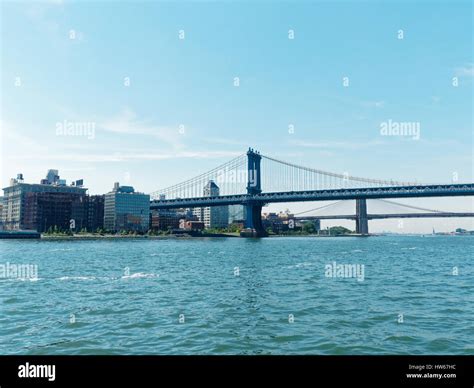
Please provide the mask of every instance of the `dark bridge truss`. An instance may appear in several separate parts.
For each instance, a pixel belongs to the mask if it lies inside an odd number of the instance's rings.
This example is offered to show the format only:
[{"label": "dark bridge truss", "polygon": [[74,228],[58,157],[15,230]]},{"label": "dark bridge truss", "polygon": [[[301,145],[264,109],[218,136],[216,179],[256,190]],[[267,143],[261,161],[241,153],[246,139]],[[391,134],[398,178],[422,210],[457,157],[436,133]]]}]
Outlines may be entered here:
[{"label": "dark bridge truss", "polygon": [[151,209],[161,209],[217,206],[256,203],[264,205],[271,203],[314,201],[343,200],[366,199],[395,198],[431,197],[456,196],[467,196],[474,195],[474,184],[448,184],[450,185],[408,186],[383,187],[348,189],[319,190],[296,192],[286,192],[264,193],[250,195],[244,194],[213,197],[202,197],[164,200],[153,200],[151,203]]}]

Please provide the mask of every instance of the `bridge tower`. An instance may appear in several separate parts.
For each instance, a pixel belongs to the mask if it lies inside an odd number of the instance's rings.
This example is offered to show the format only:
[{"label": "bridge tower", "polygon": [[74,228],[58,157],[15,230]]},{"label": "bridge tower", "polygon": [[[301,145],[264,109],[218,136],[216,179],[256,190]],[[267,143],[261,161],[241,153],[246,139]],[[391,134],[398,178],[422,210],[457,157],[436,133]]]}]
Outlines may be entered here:
[{"label": "bridge tower", "polygon": [[[245,228],[241,233],[241,237],[263,237],[267,235],[266,231],[264,230],[261,218],[261,212],[263,205],[260,201],[248,200],[244,205],[246,210],[245,215]],[[247,156],[247,168],[248,172],[247,179],[247,194],[250,195],[260,194],[262,192],[261,185],[261,155],[256,151],[250,148],[248,149]]]},{"label": "bridge tower", "polygon": [[363,235],[368,235],[369,233],[368,229],[367,206],[366,199],[364,198],[360,198],[362,199],[356,199],[356,233]]}]

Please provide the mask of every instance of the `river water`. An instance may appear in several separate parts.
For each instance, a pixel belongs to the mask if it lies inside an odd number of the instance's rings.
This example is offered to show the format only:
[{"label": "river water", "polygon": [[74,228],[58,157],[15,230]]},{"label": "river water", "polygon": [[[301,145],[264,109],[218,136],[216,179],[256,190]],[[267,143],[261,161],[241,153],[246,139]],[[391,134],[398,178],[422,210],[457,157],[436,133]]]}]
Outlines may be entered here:
[{"label": "river water", "polygon": [[[474,277],[473,258],[474,236],[385,236],[365,238],[344,237],[338,238],[285,237],[258,239],[226,238],[166,239],[123,239],[32,241],[0,240],[0,354],[474,354]],[[11,269],[20,263],[38,271],[16,273]]]}]

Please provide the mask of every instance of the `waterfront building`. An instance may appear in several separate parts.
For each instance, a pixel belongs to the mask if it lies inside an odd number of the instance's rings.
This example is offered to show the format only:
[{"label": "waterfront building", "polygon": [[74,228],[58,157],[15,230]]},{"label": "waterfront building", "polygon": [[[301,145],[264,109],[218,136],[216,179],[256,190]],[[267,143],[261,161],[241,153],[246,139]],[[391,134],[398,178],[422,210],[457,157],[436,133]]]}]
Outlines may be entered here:
[{"label": "waterfront building", "polygon": [[185,221],[184,225],[184,229],[192,231],[202,231],[205,227],[204,223],[200,221]]},{"label": "waterfront building", "polygon": [[106,230],[113,231],[128,231],[145,232],[149,230],[150,216],[150,196],[143,193],[136,192],[132,186],[120,186],[118,182],[114,184],[113,190],[105,195],[104,206],[104,226]]},{"label": "waterfront building", "polygon": [[297,231],[302,229],[305,223],[309,222],[313,224],[315,232],[319,232],[321,223],[319,219],[315,219],[308,221],[303,221],[295,220],[295,216],[288,211],[276,213],[272,212],[262,214],[262,223],[265,229],[269,228],[275,233],[279,233],[286,232],[290,230]]},{"label": "waterfront building", "polygon": [[87,189],[82,187],[82,179],[80,186],[75,184],[67,186],[66,181],[59,178],[58,170],[49,170],[46,179],[41,180],[41,184],[33,184],[25,183],[22,174],[18,174],[16,179],[11,179],[9,186],[3,189],[4,195],[2,214],[3,225],[5,230],[34,230],[43,233],[53,227],[62,230],[72,229],[77,230],[85,226],[85,200]]},{"label": "waterfront building", "polygon": [[[301,230],[302,226],[302,222],[294,220],[294,214],[292,214],[288,211],[283,212],[275,213],[274,212],[266,213],[262,213],[262,223],[265,229],[269,228],[275,233],[280,233],[289,231],[290,229],[297,230]],[[320,228],[320,220],[315,220],[311,222],[313,222],[317,232]]]},{"label": "waterfront building", "polygon": [[23,221],[25,230],[35,230],[39,232],[46,232],[49,230],[57,229],[63,231],[68,230],[75,231],[79,231],[86,226],[85,201],[86,195],[82,194],[58,192],[29,192],[25,194],[24,210],[25,209]]},{"label": "waterfront building", "polygon": [[242,205],[231,205],[228,207],[229,211],[229,218],[228,223],[231,224],[240,224],[245,223],[246,215],[246,207]]},{"label": "waterfront building", "polygon": [[158,210],[153,210],[151,213],[151,229],[155,231],[161,230],[165,230],[185,228],[185,222],[195,222],[199,221],[197,217],[193,213],[190,209],[162,209]]},{"label": "waterfront building", "polygon": [[164,230],[175,229],[179,228],[180,224],[180,220],[183,219],[183,215],[174,209],[162,209],[160,210],[153,210],[151,213],[151,228],[153,231]]},{"label": "waterfront building", "polygon": [[[215,207],[193,208],[193,214],[197,217],[199,221],[203,222],[206,228],[226,228],[229,223],[229,206],[213,206]],[[219,196],[220,191],[219,188],[214,181],[210,180],[206,185],[203,190],[203,197],[210,197]]]},{"label": "waterfront building", "polygon": [[202,222],[204,218],[203,212],[203,208],[193,208],[192,211],[193,216],[196,217],[197,220]]},{"label": "waterfront building", "polygon": [[263,213],[262,216],[262,224],[265,230],[266,229],[271,228],[271,230],[275,233],[280,233],[287,230],[287,224],[285,228],[283,222],[283,221],[279,216],[277,213],[271,212],[269,213]]},{"label": "waterfront building", "polygon": [[3,196],[0,196],[0,230],[3,230],[3,220],[2,216],[3,202]]},{"label": "waterfront building", "polygon": [[104,229],[104,211],[105,195],[93,195],[86,197],[87,201],[87,231],[91,232],[95,232],[99,229]]}]

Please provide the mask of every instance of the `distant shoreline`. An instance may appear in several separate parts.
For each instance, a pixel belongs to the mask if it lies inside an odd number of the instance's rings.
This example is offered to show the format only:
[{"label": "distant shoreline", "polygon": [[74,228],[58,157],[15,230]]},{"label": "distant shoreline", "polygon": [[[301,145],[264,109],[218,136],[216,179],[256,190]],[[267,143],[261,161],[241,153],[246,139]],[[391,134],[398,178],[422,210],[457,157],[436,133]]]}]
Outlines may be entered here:
[{"label": "distant shoreline", "polygon": [[[190,235],[184,234],[176,234],[152,236],[148,235],[97,235],[93,234],[79,235],[74,235],[70,236],[66,235],[62,236],[60,235],[41,235],[41,239],[48,240],[78,240],[85,239],[83,240],[98,239],[171,239],[184,239],[207,238],[235,238],[241,236],[237,233],[215,233],[213,234]],[[267,236],[269,238],[292,237],[302,238],[303,237],[321,238],[330,237],[375,237],[378,235],[368,235],[351,234],[329,235],[307,234],[309,235],[292,235],[276,234]]]},{"label": "distant shoreline", "polygon": [[[237,233],[215,233],[213,234],[205,234],[197,235],[181,234],[159,235],[134,235],[90,234],[62,235],[55,235],[37,234],[38,237],[24,237],[20,236],[0,237],[0,240],[33,240],[56,241],[89,240],[130,240],[134,239],[139,240],[176,240],[183,239],[188,240],[192,239],[213,238],[238,238],[241,236]],[[307,238],[330,238],[351,237],[356,238],[379,237],[408,237],[412,236],[419,237],[445,237],[474,236],[470,234],[438,234],[434,235],[430,234],[372,234],[368,235],[350,234],[328,235],[320,235],[316,234],[300,235],[296,234],[292,235],[277,234],[259,238]]]},{"label": "distant shoreline", "polygon": [[106,240],[123,239],[150,239],[154,240],[167,239],[192,239],[196,238],[217,237],[238,237],[238,235],[226,234],[205,234],[197,236],[193,236],[185,234],[179,235],[156,235],[158,236],[150,235],[94,235],[77,235],[69,236],[41,235],[41,240],[83,240],[102,239]]}]

